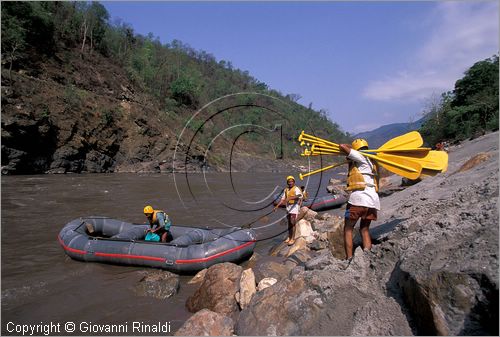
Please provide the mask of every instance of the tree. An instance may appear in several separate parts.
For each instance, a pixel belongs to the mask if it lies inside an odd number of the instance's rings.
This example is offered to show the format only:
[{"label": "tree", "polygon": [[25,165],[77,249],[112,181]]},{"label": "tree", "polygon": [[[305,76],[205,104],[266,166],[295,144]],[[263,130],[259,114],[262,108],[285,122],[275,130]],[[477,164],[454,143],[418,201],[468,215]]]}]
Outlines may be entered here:
[{"label": "tree", "polygon": [[83,54],[86,43],[88,37],[90,40],[90,52],[91,54],[95,45],[100,43],[100,41],[104,38],[107,25],[107,21],[109,18],[109,14],[103,5],[94,1],[89,4],[85,2],[79,2],[80,10],[82,14],[82,18],[80,31],[82,39],[81,53]]},{"label": "tree", "polygon": [[26,37],[26,31],[23,27],[25,23],[15,17],[10,15],[8,11],[5,10],[1,12],[2,24],[1,30],[2,36],[2,63],[9,62],[9,79],[11,79],[12,66],[15,60],[16,60],[23,54],[21,53],[26,45],[25,41]]},{"label": "tree", "polygon": [[429,115],[429,119],[424,124],[421,130],[423,135],[433,143],[444,140],[462,140],[470,137],[474,137],[485,132],[498,129],[499,101],[498,93],[499,87],[498,75],[499,69],[498,56],[496,55],[491,58],[476,63],[464,73],[464,77],[456,81],[453,92],[444,93],[440,102],[436,102],[427,107],[425,112]]}]

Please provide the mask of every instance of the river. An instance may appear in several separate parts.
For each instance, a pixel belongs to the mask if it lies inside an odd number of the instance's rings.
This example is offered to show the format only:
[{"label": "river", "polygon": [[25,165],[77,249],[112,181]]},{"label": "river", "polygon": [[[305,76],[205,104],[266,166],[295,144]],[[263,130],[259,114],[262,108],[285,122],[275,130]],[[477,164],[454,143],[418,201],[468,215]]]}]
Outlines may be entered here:
[{"label": "river", "polygon": [[[67,257],[57,241],[57,234],[66,223],[75,218],[89,216],[106,216],[136,223],[144,223],[143,206],[149,204],[166,211],[176,225],[216,227],[250,225],[256,229],[258,236],[257,253],[266,254],[271,246],[283,239],[286,228],[282,220],[284,213],[282,209],[272,214],[271,198],[285,186],[285,175],[276,173],[211,173],[205,174],[106,174],[7,176],[1,177],[1,262],[2,334],[10,334],[15,325],[60,323],[62,328],[65,323],[120,324],[139,322],[154,324],[169,322],[172,335],[192,314],[185,309],[185,301],[196,289],[197,285],[187,285],[192,276],[182,275],[179,293],[166,300],[135,296],[133,288],[148,270],[152,269],[75,261]],[[329,177],[316,175],[309,180],[307,187],[310,196],[323,195]],[[129,330],[127,334],[139,334]],[[61,334],[67,333],[61,328]]]}]

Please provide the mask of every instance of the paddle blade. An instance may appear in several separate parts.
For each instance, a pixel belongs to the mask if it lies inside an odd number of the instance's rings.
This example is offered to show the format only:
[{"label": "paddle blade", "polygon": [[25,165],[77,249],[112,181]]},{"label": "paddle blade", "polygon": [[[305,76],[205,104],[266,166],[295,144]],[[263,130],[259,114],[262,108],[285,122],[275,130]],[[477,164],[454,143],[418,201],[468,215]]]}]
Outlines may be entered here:
[{"label": "paddle blade", "polygon": [[397,152],[391,153],[391,155],[399,157],[403,159],[415,161],[421,165],[423,169],[427,169],[441,171],[445,172],[447,168],[448,164],[448,156],[446,152],[442,151],[428,151],[427,153],[423,152]]},{"label": "paddle blade", "polygon": [[430,152],[434,158],[432,159],[436,162],[440,163],[442,166],[441,170],[442,172],[446,172],[448,167],[448,153],[444,151],[430,151]]},{"label": "paddle blade", "polygon": [[422,170],[422,166],[418,162],[397,156],[386,154],[381,153],[372,157],[375,161],[376,159],[380,165],[389,171],[412,180],[417,179],[420,175]]},{"label": "paddle blade", "polygon": [[379,149],[384,149],[405,148],[417,148],[423,146],[423,140],[418,131],[413,131],[394,138],[382,145]]}]

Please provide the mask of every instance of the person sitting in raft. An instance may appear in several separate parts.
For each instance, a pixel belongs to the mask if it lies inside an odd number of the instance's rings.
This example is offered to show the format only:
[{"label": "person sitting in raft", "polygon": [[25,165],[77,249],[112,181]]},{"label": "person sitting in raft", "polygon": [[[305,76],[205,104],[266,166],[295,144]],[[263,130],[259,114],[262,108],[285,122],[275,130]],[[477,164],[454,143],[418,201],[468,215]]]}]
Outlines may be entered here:
[{"label": "person sitting in raft", "polygon": [[295,241],[294,239],[295,233],[295,226],[299,212],[301,201],[303,197],[302,191],[295,184],[295,180],[293,176],[289,176],[286,178],[288,187],[284,189],[280,202],[274,207],[273,211],[275,211],[280,205],[285,204],[286,206],[288,225],[288,238],[284,241],[289,245],[293,245]]},{"label": "person sitting in raft", "polygon": [[171,221],[168,216],[164,211],[160,210],[154,210],[152,206],[149,205],[144,207],[144,213],[148,220],[150,227],[147,231],[146,240],[149,241],[160,241],[155,239],[155,234],[159,237],[161,237],[161,242],[167,242],[167,239],[170,235],[169,231],[171,226]]}]

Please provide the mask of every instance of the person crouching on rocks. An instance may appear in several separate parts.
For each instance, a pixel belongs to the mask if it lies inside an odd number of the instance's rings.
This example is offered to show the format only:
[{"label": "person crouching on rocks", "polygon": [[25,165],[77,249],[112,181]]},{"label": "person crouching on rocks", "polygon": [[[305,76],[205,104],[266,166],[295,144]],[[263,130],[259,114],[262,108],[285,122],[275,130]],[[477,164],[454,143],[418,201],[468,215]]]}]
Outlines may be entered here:
[{"label": "person crouching on rocks", "polygon": [[347,154],[347,158],[349,162],[349,168],[347,180],[347,190],[352,192],[349,198],[345,213],[344,242],[346,257],[348,260],[352,259],[353,253],[353,230],[359,218],[360,220],[360,231],[364,250],[370,250],[372,245],[369,230],[370,223],[377,220],[377,211],[380,210],[380,203],[378,193],[378,179],[377,166],[372,163],[369,158],[362,155],[358,150],[363,150],[368,149],[368,142],[363,139],[357,139],[353,141],[351,146],[347,144],[340,144],[340,150]]},{"label": "person crouching on rocks", "polygon": [[[148,205],[144,207],[144,213],[148,220],[150,228],[147,230],[146,241],[159,241],[154,239],[155,238],[161,237],[161,242],[166,242],[170,235],[169,231],[171,226],[171,222],[168,215],[164,211],[160,210],[154,210],[153,207]],[[151,234],[156,234],[156,236]]]},{"label": "person crouching on rocks", "polygon": [[284,241],[289,245],[293,245],[295,242],[294,238],[295,236],[295,226],[299,212],[301,203],[303,196],[301,189],[295,185],[295,180],[293,176],[288,176],[286,179],[288,187],[284,191],[281,198],[280,202],[274,207],[273,211],[275,211],[280,205],[285,204],[286,206],[288,225],[288,238]]}]

